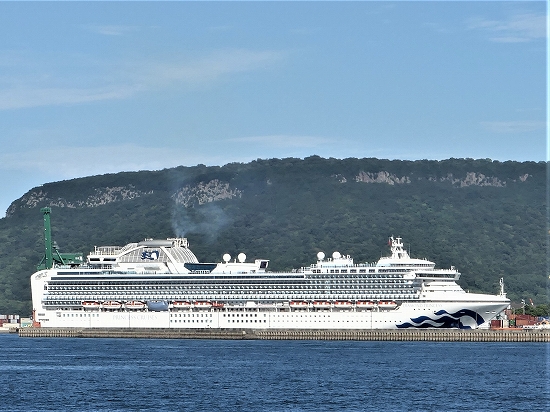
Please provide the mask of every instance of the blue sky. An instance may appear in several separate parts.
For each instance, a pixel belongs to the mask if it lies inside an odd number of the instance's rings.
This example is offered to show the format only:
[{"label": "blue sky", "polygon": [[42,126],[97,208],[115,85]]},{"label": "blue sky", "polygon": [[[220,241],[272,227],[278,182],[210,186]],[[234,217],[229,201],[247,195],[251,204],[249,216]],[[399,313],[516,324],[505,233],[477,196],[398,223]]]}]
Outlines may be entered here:
[{"label": "blue sky", "polygon": [[0,217],[11,202],[33,187],[48,182],[121,171],[155,170],[182,165],[220,165],[257,159],[310,156],[403,159],[491,158],[495,160],[546,161],[546,2],[194,2],[46,2],[42,3],[0,2],[0,180]]}]

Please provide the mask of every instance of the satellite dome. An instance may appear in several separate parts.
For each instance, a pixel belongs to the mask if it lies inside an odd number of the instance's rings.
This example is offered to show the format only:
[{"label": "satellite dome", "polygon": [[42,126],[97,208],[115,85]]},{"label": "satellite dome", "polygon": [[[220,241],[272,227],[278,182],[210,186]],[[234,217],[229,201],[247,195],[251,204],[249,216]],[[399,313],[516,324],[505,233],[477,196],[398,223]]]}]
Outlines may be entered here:
[{"label": "satellite dome", "polygon": [[225,263],[229,262],[231,258],[230,254],[227,253],[223,255],[223,259]]},{"label": "satellite dome", "polygon": [[324,252],[321,251],[317,253],[317,256],[318,260],[322,261],[325,257],[325,256]]},{"label": "satellite dome", "polygon": [[240,263],[244,263],[246,259],[246,255],[245,254],[241,252],[240,254],[239,252],[238,259]]},{"label": "satellite dome", "polygon": [[338,251],[334,251],[336,252],[333,252],[332,257],[334,259],[338,259],[342,256],[341,255]]}]

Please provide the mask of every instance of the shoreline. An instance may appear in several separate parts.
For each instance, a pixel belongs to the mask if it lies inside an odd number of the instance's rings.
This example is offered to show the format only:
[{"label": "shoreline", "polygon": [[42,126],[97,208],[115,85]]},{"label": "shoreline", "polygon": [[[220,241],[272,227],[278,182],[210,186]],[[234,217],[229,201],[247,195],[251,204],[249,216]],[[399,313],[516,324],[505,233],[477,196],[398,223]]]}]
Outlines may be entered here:
[{"label": "shoreline", "polygon": [[52,337],[91,338],[129,338],[152,339],[218,339],[241,340],[351,340],[374,341],[411,341],[480,342],[550,342],[550,329],[496,329],[481,330],[437,329],[389,330],[385,329],[367,330],[348,329],[344,330],[288,329],[174,329],[122,328],[42,328],[27,327],[17,330],[19,337],[36,338]]}]

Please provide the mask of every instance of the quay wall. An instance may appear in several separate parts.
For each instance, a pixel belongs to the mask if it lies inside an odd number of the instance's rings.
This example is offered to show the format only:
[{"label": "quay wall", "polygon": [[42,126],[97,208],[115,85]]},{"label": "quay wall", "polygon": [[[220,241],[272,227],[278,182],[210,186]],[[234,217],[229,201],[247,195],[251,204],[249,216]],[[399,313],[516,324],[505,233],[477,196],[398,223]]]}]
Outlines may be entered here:
[{"label": "quay wall", "polygon": [[439,341],[454,342],[458,341],[471,342],[550,342],[550,329],[528,329],[472,330],[437,329],[387,330],[335,330],[255,329],[172,329],[116,328],[43,328],[28,327],[20,328],[18,332],[20,337],[39,337],[108,338],[144,338],[167,339],[202,339],[261,340],[352,340],[375,341]]}]

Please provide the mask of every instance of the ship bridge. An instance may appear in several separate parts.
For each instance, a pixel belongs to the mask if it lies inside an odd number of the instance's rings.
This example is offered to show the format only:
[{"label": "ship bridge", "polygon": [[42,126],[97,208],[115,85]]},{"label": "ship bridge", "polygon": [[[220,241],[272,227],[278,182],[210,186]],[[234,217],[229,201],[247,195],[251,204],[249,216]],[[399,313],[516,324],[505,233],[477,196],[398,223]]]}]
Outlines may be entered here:
[{"label": "ship bridge", "polygon": [[435,263],[425,259],[411,258],[408,253],[403,247],[402,238],[398,237],[395,238],[391,236],[388,242],[391,248],[392,255],[388,257],[381,257],[377,263],[377,266],[386,267],[384,266],[399,267],[413,267],[434,269]]}]

